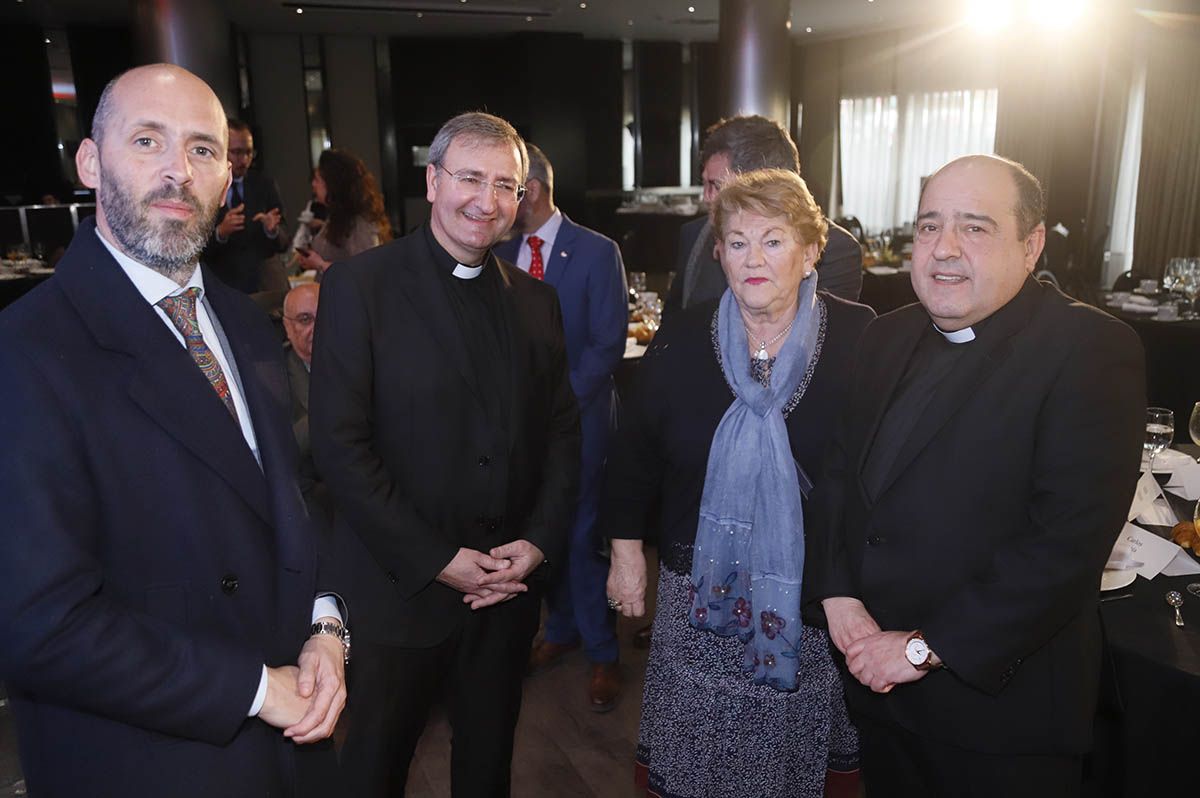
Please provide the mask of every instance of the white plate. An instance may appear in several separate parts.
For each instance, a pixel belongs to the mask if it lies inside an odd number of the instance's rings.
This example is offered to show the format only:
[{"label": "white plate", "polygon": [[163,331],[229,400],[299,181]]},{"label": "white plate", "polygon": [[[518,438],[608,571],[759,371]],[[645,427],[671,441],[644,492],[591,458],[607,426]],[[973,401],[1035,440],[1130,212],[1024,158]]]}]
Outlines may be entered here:
[{"label": "white plate", "polygon": [[[1178,450],[1168,448],[1159,453],[1154,459],[1155,473],[1163,473],[1170,472],[1182,466],[1195,462],[1190,456],[1185,453]],[[1142,464],[1141,465],[1143,471],[1148,464],[1149,460],[1147,455],[1143,452]]]},{"label": "white plate", "polygon": [[1137,571],[1133,569],[1123,570],[1107,570],[1103,570],[1100,587],[1100,591],[1109,591],[1119,589],[1128,586],[1136,579]]}]

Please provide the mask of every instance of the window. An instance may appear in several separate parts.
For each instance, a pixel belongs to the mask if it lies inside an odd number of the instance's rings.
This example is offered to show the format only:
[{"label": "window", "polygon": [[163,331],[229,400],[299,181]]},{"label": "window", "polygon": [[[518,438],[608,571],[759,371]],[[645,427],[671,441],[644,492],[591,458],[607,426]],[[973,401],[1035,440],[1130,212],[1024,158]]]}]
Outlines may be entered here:
[{"label": "window", "polygon": [[840,108],[839,152],[842,178],[842,214],[856,216],[867,231],[878,232],[911,223],[917,210],[921,180],[948,161],[966,154],[994,152],[998,92],[995,88],[910,94],[901,98],[896,95],[841,99]]}]

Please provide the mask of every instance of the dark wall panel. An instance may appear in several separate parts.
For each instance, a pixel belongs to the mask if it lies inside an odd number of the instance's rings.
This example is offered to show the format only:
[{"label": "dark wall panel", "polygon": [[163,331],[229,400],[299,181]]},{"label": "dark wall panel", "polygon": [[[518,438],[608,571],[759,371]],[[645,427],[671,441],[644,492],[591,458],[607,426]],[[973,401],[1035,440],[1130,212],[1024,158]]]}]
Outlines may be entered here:
[{"label": "dark wall panel", "polygon": [[642,145],[640,185],[648,187],[679,185],[680,130],[682,99],[682,45],[677,42],[639,42],[634,45],[638,85],[638,106]]},{"label": "dark wall panel", "polygon": [[9,111],[19,111],[19,117],[10,114],[5,124],[0,125],[0,151],[4,166],[0,170],[0,204],[29,202],[46,192],[58,190],[62,178],[58,158],[49,65],[42,30],[38,26],[7,24],[0,27],[0,48],[8,64],[21,66],[2,70],[2,95]]},{"label": "dark wall panel", "polygon": [[77,109],[80,131],[85,135],[90,135],[90,127],[93,115],[103,89],[112,78],[137,64],[133,51],[132,34],[127,27],[76,27],[68,28],[68,39],[77,96]]}]

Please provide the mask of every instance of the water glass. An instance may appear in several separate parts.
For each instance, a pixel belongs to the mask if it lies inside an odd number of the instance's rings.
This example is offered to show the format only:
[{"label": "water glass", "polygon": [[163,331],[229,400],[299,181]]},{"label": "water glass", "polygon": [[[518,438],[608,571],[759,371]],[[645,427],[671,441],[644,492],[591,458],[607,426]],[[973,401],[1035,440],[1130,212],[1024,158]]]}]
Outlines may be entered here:
[{"label": "water glass", "polygon": [[1146,413],[1146,436],[1144,442],[1144,450],[1149,456],[1149,470],[1152,475],[1154,458],[1172,443],[1174,432],[1174,425],[1173,412],[1169,409],[1157,407],[1148,407]]}]

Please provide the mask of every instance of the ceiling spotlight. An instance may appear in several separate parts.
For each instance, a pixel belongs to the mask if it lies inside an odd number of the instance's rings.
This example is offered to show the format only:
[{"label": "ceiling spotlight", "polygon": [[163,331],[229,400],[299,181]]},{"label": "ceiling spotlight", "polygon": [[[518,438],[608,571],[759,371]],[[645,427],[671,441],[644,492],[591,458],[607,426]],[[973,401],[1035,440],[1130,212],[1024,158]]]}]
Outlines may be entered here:
[{"label": "ceiling spotlight", "polygon": [[628,25],[626,26],[633,26],[634,24],[634,20],[632,19],[628,19],[626,24]]},{"label": "ceiling spotlight", "polygon": [[52,43],[50,38],[45,38],[44,42],[47,44],[47,45]]},{"label": "ceiling spotlight", "polygon": [[785,23],[785,28],[790,31],[792,28],[792,23],[790,19],[788,19]]},{"label": "ceiling spotlight", "polygon": [[296,14],[303,14],[304,12],[303,8],[296,8]]},{"label": "ceiling spotlight", "polygon": [[687,9],[689,13],[695,13],[695,7],[693,6],[688,6],[688,9]]},{"label": "ceiling spotlight", "polygon": [[532,16],[526,16],[525,19],[526,22],[532,22],[533,18]]},{"label": "ceiling spotlight", "polygon": [[582,9],[586,9],[587,7],[587,3],[585,2],[580,2],[579,4],[579,8]]},{"label": "ceiling spotlight", "polygon": [[416,12],[416,17],[419,19],[423,18],[423,12]]},{"label": "ceiling spotlight", "polygon": [[809,26],[805,28],[806,32],[807,33],[811,33],[813,32],[813,28],[810,26]]}]

